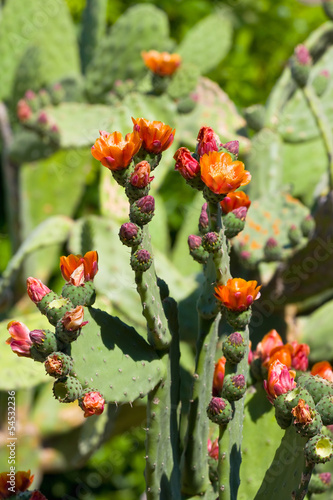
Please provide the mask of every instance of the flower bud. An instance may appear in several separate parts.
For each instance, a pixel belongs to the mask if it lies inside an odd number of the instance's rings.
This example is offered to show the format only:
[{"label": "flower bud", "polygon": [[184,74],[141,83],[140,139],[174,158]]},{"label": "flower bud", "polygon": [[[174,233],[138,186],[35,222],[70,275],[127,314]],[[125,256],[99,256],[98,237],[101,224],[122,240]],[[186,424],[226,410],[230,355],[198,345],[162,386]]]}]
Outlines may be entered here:
[{"label": "flower bud", "polygon": [[229,401],[236,401],[242,398],[245,393],[246,389],[246,383],[244,375],[241,374],[237,375],[232,375],[230,374],[225,377],[223,386],[222,395],[225,398]]},{"label": "flower bud", "polygon": [[304,237],[310,237],[313,232],[315,228],[315,221],[313,217],[310,214],[304,218],[301,224],[301,230]]},{"label": "flower bud", "polygon": [[188,243],[190,254],[194,260],[198,262],[199,263],[203,264],[207,262],[209,255],[209,253],[203,248],[202,243],[202,238],[199,236],[193,235],[189,235],[188,239]]},{"label": "flower bud", "polygon": [[329,489],[331,485],[331,473],[328,472],[324,473],[326,472],[317,474],[312,473],[311,478],[308,489],[308,493],[311,497],[314,494],[319,494],[323,493]]},{"label": "flower bud", "polygon": [[239,151],[239,141],[237,140],[233,140],[235,141],[230,141],[224,144],[221,146],[236,157],[238,157]]},{"label": "flower bud", "polygon": [[131,204],[130,211],[130,218],[131,222],[138,224],[140,226],[144,225],[150,222],[154,215],[155,205],[155,201],[153,196],[148,195],[143,197]]},{"label": "flower bud", "polygon": [[196,177],[200,174],[200,166],[198,162],[192,155],[190,151],[186,147],[181,147],[175,152],[174,158],[176,161],[175,170],[178,170],[179,172],[185,180],[190,180]]},{"label": "flower bud", "polygon": [[295,224],[291,225],[288,231],[288,238],[292,246],[296,246],[301,242],[302,238],[302,233],[301,231]]},{"label": "flower bud", "polygon": [[22,122],[26,122],[30,119],[32,115],[32,111],[28,103],[24,99],[20,99],[17,104],[17,115],[18,119]]},{"label": "flower bud", "polygon": [[120,229],[119,234],[120,239],[123,244],[129,247],[134,247],[138,246],[141,242],[143,238],[142,232],[141,228],[137,225],[131,222],[122,225]]},{"label": "flower bud", "polygon": [[202,238],[202,245],[205,250],[210,253],[215,253],[219,251],[221,249],[222,245],[222,238],[219,233],[215,232],[207,232]]},{"label": "flower bud", "polygon": [[271,262],[280,260],[282,257],[282,248],[279,244],[275,238],[272,237],[267,240],[263,250],[266,261]]},{"label": "flower bud", "polygon": [[216,439],[212,442],[209,438],[207,442],[207,447],[208,455],[215,460],[219,460],[218,459],[219,452],[218,439]]},{"label": "flower bud", "polygon": [[133,253],[131,257],[131,266],[134,271],[141,272],[147,271],[150,267],[152,263],[152,257],[149,251],[144,249],[140,249]]},{"label": "flower bud", "polygon": [[213,380],[213,396],[220,396],[222,391],[225,372],[226,357],[222,356],[215,365]]},{"label": "flower bud", "polygon": [[245,354],[246,346],[242,334],[238,332],[233,332],[235,333],[230,334],[227,339],[223,342],[222,347],[223,354],[230,363],[235,364],[239,363],[243,358]]},{"label": "flower bud", "polygon": [[199,131],[197,139],[198,143],[197,145],[196,152],[199,157],[212,151],[218,151],[221,144],[221,142],[218,136],[211,127],[201,127],[200,131]]},{"label": "flower bud", "polygon": [[302,88],[306,85],[309,77],[312,61],[309,51],[305,45],[301,44],[295,48],[294,55],[291,59],[291,72],[294,79],[298,86]]},{"label": "flower bud", "polygon": [[215,423],[219,425],[227,424],[232,418],[233,414],[232,408],[230,402],[222,398],[218,397],[213,397],[210,402],[207,408],[207,415],[210,420]]},{"label": "flower bud", "polygon": [[136,165],[135,166],[134,170],[129,179],[129,182],[133,187],[142,188],[146,187],[154,178],[155,177],[150,177],[151,167],[150,169],[150,164],[146,161],[142,161]]},{"label": "flower bud", "polygon": [[199,231],[202,235],[207,233],[209,228],[209,219],[207,210],[208,206],[207,202],[205,202],[202,207],[201,212],[199,219]]}]

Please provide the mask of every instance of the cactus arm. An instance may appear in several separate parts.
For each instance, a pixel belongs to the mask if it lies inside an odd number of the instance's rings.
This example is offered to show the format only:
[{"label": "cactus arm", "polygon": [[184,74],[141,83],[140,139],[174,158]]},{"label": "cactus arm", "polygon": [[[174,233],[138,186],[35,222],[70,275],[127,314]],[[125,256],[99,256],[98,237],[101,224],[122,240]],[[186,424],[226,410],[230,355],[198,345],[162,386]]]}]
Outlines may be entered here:
[{"label": "cactus arm", "polygon": [[[151,266],[146,272],[135,271],[135,280],[142,305],[142,313],[147,322],[148,334],[148,340],[153,347],[160,350],[165,350],[170,345],[171,339],[171,335],[168,326],[166,317],[161,303],[159,289],[157,285],[154,263]],[[147,249],[152,254],[150,236],[146,225],[143,229],[144,238],[143,239],[143,244],[145,249]]]},{"label": "cactus arm", "polygon": [[0,134],[2,141],[2,158],[3,168],[5,201],[11,245],[13,254],[18,249],[20,242],[19,237],[20,233],[19,212],[19,193],[18,186],[19,180],[18,171],[18,167],[9,160],[8,154],[13,138],[12,132],[6,107],[4,103],[0,102]]},{"label": "cactus arm", "polygon": [[315,464],[313,463],[306,463],[306,465],[301,477],[301,481],[299,487],[292,495],[292,500],[303,500],[305,497],[307,493],[308,488],[312,473],[314,469]]},{"label": "cactus arm", "polygon": [[199,337],[197,343],[197,356],[195,373],[193,377],[193,388],[188,419],[188,426],[182,462],[183,469],[182,488],[183,493],[190,495],[203,494],[207,489],[209,484],[208,467],[206,458],[207,452],[207,445],[209,426],[209,421],[206,414],[206,409],[211,397],[211,389],[214,367],[216,344],[218,336],[218,327],[220,315],[215,318],[205,319],[199,316]]},{"label": "cactus arm", "polygon": [[[244,411],[244,396],[239,400],[234,402],[234,414],[233,419],[229,423],[225,432],[220,429],[219,448],[219,500],[237,500],[238,490],[240,483],[241,450],[243,429]],[[247,326],[246,329],[242,332],[247,349],[243,358],[237,365],[235,375],[243,375],[246,381],[248,370],[249,331]],[[226,364],[226,371],[228,368],[229,363]]]},{"label": "cactus arm", "polygon": [[90,62],[93,58],[96,50],[105,32],[106,26],[106,16],[107,0],[88,0],[83,15],[83,23],[80,42],[80,52],[82,71],[84,75]]},{"label": "cactus arm", "polygon": [[320,131],[325,148],[328,160],[328,169],[329,189],[332,190],[333,188],[333,136],[331,126],[329,122],[319,99],[311,86],[305,86],[302,90]]}]

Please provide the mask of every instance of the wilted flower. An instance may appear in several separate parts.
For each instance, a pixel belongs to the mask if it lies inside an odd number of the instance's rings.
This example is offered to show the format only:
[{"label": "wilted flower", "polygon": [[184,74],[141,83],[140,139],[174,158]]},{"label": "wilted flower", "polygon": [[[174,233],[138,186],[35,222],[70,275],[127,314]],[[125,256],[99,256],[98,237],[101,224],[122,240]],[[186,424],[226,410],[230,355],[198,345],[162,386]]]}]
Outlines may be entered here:
[{"label": "wilted flower", "polygon": [[269,400],[272,404],[276,397],[289,391],[296,387],[296,383],[294,381],[296,374],[294,371],[290,370],[283,364],[279,360],[275,360],[270,366],[268,372],[268,378],[264,382],[264,386]]},{"label": "wilted flower", "polygon": [[309,405],[305,403],[305,400],[301,399],[299,399],[297,406],[294,407],[291,411],[292,414],[295,418],[295,423],[306,425],[310,424],[313,420],[309,407]]},{"label": "wilted flower", "polygon": [[84,411],[84,417],[88,417],[94,415],[100,415],[104,410],[105,400],[99,392],[96,391],[92,391],[85,394],[80,402],[80,406]]},{"label": "wilted flower", "polygon": [[30,338],[30,331],[28,327],[22,323],[18,321],[10,321],[7,326],[10,336],[6,341],[6,344],[10,345],[12,351],[21,357],[30,357],[30,349],[32,345],[32,342]]},{"label": "wilted flower", "polygon": [[331,382],[333,382],[333,372],[331,364],[327,361],[322,361],[313,365],[312,369],[311,370],[311,375],[317,375]]},{"label": "wilted flower", "polygon": [[167,52],[159,52],[155,50],[151,50],[147,52],[143,51],[141,54],[143,58],[145,65],[154,73],[160,76],[168,76],[173,74],[177,70],[180,65],[182,60],[180,55],[176,53],[171,54]]},{"label": "wilted flower", "polygon": [[201,176],[202,180],[210,190],[216,194],[227,194],[237,189],[241,186],[247,185],[251,179],[251,174],[244,169],[244,164],[239,161],[233,161],[230,154],[221,152],[212,151],[209,153],[204,155],[200,158]]},{"label": "wilted flower", "polygon": [[134,131],[138,133],[141,140],[143,148],[149,153],[158,154],[164,151],[170,147],[174,139],[175,129],[173,131],[170,126],[166,125],[162,122],[158,121],[149,121],[142,118],[132,119],[134,126]]},{"label": "wilted flower", "polygon": [[121,133],[117,131],[110,134],[104,131],[100,131],[100,138],[97,139],[91,149],[92,156],[103,164],[102,165],[113,171],[122,170],[128,167],[133,157],[139,150],[141,146],[141,141],[140,136],[135,129],[133,132],[126,135],[124,139]]},{"label": "wilted flower", "polygon": [[61,321],[65,330],[70,331],[76,331],[78,330],[88,323],[88,321],[83,321],[84,317],[84,308],[81,306],[77,306],[76,308],[72,310],[65,313]]},{"label": "wilted flower", "polygon": [[44,297],[46,295],[52,291],[38,279],[32,277],[28,277],[27,280],[27,292],[30,298],[35,304],[41,301]]},{"label": "wilted flower", "polygon": [[92,281],[98,270],[98,255],[96,251],[88,251],[84,256],[71,254],[66,257],[64,256],[60,257],[60,267],[63,278],[67,281],[77,286],[83,283],[83,282]]},{"label": "wilted flower", "polygon": [[260,297],[260,290],[261,286],[256,286],[258,285],[257,281],[247,281],[241,278],[234,278],[228,280],[226,285],[218,285],[215,289],[215,297],[222,302],[225,307],[233,311],[241,312],[247,309],[252,305],[253,301]]}]

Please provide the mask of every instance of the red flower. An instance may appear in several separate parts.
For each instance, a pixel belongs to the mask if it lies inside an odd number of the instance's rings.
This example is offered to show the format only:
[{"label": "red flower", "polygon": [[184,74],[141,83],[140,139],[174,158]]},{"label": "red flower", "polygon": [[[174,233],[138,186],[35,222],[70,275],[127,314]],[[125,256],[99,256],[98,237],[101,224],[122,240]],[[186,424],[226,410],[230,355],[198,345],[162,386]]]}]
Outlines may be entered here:
[{"label": "red flower", "polygon": [[30,357],[30,349],[32,345],[32,342],[30,338],[30,331],[28,327],[22,323],[18,321],[12,321],[6,325],[11,337],[6,340],[6,342],[11,348],[14,353],[21,357]]},{"label": "red flower", "polygon": [[255,353],[256,358],[260,357],[264,365],[269,359],[271,351],[276,347],[284,345],[282,339],[278,333],[274,328],[268,332],[263,338],[261,342],[257,345]]},{"label": "red flower", "polygon": [[251,206],[251,202],[249,198],[244,191],[238,191],[236,192],[232,192],[227,195],[220,203],[223,213],[226,214],[237,209],[241,207],[245,207],[247,209]]},{"label": "red flower", "polygon": [[296,383],[294,382],[295,372],[291,370],[289,371],[287,367],[278,360],[275,360],[269,367],[268,375],[268,379],[264,381],[264,386],[269,400],[272,404],[276,397],[289,391],[296,387]]},{"label": "red flower", "polygon": [[27,278],[27,292],[30,298],[35,304],[41,301],[51,290],[39,280],[35,278],[31,277]]},{"label": "red flower", "polygon": [[91,149],[92,156],[102,163],[102,165],[113,171],[125,169],[130,163],[133,157],[139,150],[141,146],[141,140],[138,132],[134,130],[133,132],[126,135],[124,140],[121,133],[116,131],[111,134],[100,130],[100,138],[97,139]]},{"label": "red flower", "polygon": [[84,256],[71,254],[66,257],[64,256],[60,257],[60,267],[62,275],[66,281],[78,286],[87,281],[92,281],[98,270],[98,255],[96,251],[88,251]]},{"label": "red flower", "polygon": [[226,357],[222,356],[215,365],[215,367],[213,379],[213,396],[219,396],[222,390],[225,371]]},{"label": "red flower", "polygon": [[139,188],[143,188],[147,186],[154,178],[153,175],[151,178],[150,175],[151,169],[150,164],[146,161],[141,161],[140,163],[136,164],[133,172],[130,177],[129,181],[132,186]]},{"label": "red flower", "polygon": [[176,53],[171,54],[167,52],[159,52],[155,50],[151,50],[147,52],[143,51],[141,54],[143,58],[145,65],[154,73],[160,76],[166,76],[171,75],[177,70],[181,63],[181,56]]},{"label": "red flower", "polygon": [[192,179],[197,176],[200,172],[200,166],[197,160],[192,156],[190,151],[184,147],[180,147],[176,152],[173,158],[176,160],[175,170],[178,170],[184,179],[188,180]]},{"label": "red flower", "polygon": [[95,391],[91,391],[84,395],[80,404],[81,407],[84,411],[84,417],[88,417],[94,415],[100,415],[104,410],[105,400],[99,392]]},{"label": "red flower", "polygon": [[207,154],[212,151],[218,151],[220,145],[221,147],[221,142],[218,136],[211,127],[201,127],[198,134],[197,139],[198,142],[196,151],[200,158],[203,154]]},{"label": "red flower", "polygon": [[319,362],[314,365],[313,366],[311,370],[311,375],[317,375],[329,381],[333,382],[333,372],[331,364],[327,361],[323,361]]},{"label": "red flower", "polygon": [[170,147],[174,139],[175,129],[173,131],[170,126],[166,125],[162,122],[158,121],[149,121],[142,118],[132,119],[134,126],[134,130],[138,133],[142,142],[143,147],[148,153],[158,154],[164,151]]},{"label": "red flower", "polygon": [[[9,472],[4,472],[0,473],[0,499],[5,499],[16,495],[16,493],[22,492],[26,491],[33,482],[34,476],[30,474],[30,470],[26,471],[18,471],[12,474]],[[14,482],[13,486],[15,490],[15,493],[8,489],[12,487],[11,482]]]},{"label": "red flower", "polygon": [[306,344],[299,344],[295,341],[290,344],[292,348],[292,365],[291,365],[294,369],[302,371],[306,371],[308,367],[308,357],[310,353],[310,347]]},{"label": "red flower", "polygon": [[218,439],[215,439],[213,442],[209,439],[208,438],[207,447],[208,455],[212,458],[216,460],[218,460],[219,452]]},{"label": "red flower", "polygon": [[240,312],[246,310],[252,305],[253,301],[260,297],[260,290],[261,286],[257,286],[257,281],[249,281],[239,278],[234,278],[228,280],[226,285],[218,285],[215,289],[215,297],[222,302],[224,306],[231,310]]},{"label": "red flower", "polygon": [[247,185],[251,179],[251,174],[244,169],[244,164],[239,161],[233,161],[230,154],[221,152],[212,151],[200,157],[201,177],[202,180],[210,190],[216,194],[227,194],[237,189],[241,186]]}]

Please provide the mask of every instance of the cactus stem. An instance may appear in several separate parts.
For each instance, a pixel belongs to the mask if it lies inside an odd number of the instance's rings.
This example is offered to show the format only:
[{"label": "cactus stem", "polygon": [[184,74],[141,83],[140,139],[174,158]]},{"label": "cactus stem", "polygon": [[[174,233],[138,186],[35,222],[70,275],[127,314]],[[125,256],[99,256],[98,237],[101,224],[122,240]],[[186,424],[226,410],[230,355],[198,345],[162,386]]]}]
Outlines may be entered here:
[{"label": "cactus stem", "polygon": [[309,484],[313,470],[315,466],[315,464],[306,462],[306,465],[304,471],[302,472],[301,481],[297,491],[292,492],[292,500],[303,500],[305,497],[307,493]]},{"label": "cactus stem", "polygon": [[328,171],[329,189],[333,191],[333,136],[330,124],[325,113],[320,100],[311,86],[306,86],[302,89],[310,109],[315,119],[321,134],[328,160]]}]

